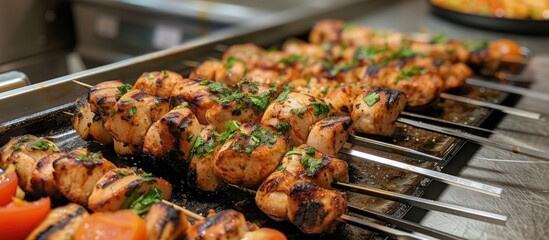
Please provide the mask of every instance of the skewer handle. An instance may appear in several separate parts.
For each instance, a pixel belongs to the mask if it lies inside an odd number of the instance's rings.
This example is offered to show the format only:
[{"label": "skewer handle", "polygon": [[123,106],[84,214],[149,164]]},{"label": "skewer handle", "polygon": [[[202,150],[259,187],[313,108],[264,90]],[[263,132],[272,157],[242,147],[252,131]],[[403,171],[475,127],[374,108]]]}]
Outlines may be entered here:
[{"label": "skewer handle", "polygon": [[340,216],[339,220],[346,223],[360,227],[369,229],[378,232],[380,232],[393,237],[400,240],[425,240],[432,239],[405,232],[378,224],[373,223],[359,218],[344,214]]}]

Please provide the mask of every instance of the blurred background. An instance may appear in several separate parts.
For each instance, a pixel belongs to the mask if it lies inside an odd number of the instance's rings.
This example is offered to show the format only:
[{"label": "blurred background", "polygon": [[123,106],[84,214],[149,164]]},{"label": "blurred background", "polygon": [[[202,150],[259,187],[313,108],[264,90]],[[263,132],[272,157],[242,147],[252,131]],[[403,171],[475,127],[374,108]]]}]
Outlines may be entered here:
[{"label": "blurred background", "polygon": [[[342,2],[353,2],[353,0],[340,1],[320,0],[283,0],[277,1],[251,0],[4,0],[0,2],[0,74],[16,70],[26,75],[9,75],[12,77],[26,78],[30,81],[21,81],[17,84],[7,84],[12,87],[30,83],[36,83],[83,70],[115,62],[158,50],[169,48],[220,30],[229,30],[259,18],[287,11],[299,14],[299,9],[336,7]],[[465,1],[441,1],[411,0],[407,1],[385,0],[364,0],[372,3],[372,8],[366,9],[361,17],[352,20],[359,23],[381,28],[390,28],[406,32],[442,32],[451,37],[474,39],[510,37],[533,49],[536,54],[543,54],[549,52],[548,39],[542,32],[549,30],[548,25],[533,27],[533,32],[519,33],[507,33],[506,26],[523,29],[524,23],[510,22],[502,24],[503,32],[499,29],[482,30],[475,26],[454,22],[446,13],[433,11],[431,2],[447,7],[473,6],[474,14],[488,15],[492,13],[502,17],[534,19],[546,24],[549,17],[549,7],[544,5],[528,5],[527,9],[515,6],[510,10],[499,5],[495,11],[486,3],[498,1],[471,1],[467,4],[458,4]],[[500,1],[514,3],[531,1]],[[535,32],[536,27],[541,29],[542,34]],[[458,9],[455,11],[472,11],[465,9]],[[488,28],[495,25],[488,22]],[[1,82],[8,78],[0,77]]]}]

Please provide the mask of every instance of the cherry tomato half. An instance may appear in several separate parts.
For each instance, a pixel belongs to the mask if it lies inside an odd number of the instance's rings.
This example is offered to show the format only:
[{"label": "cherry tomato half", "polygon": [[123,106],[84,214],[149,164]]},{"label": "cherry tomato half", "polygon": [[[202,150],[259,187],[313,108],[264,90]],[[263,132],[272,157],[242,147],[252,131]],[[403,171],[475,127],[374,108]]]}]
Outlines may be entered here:
[{"label": "cherry tomato half", "polygon": [[51,207],[51,202],[49,198],[43,198],[37,201],[32,202],[28,202],[15,198],[14,197],[12,202],[4,207],[0,207],[0,232],[1,233],[0,239],[8,239],[12,240],[25,239],[27,235],[31,233],[33,229],[37,227],[46,217]]},{"label": "cherry tomato half", "polygon": [[4,206],[11,202],[12,201],[12,197],[15,196],[17,190],[18,182],[17,176],[15,172],[10,172],[12,173],[7,173],[0,175],[0,207]]}]

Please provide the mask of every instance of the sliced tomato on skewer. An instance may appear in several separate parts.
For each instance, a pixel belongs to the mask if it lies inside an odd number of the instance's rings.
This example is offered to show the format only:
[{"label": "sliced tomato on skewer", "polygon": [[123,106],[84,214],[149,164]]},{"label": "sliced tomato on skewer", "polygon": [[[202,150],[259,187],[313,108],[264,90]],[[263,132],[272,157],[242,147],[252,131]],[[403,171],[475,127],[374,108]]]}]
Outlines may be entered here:
[{"label": "sliced tomato on skewer", "polygon": [[43,221],[51,209],[51,202],[49,198],[43,198],[37,201],[29,202],[12,197],[13,201],[7,205],[0,208],[0,227],[1,239],[10,239],[14,240],[21,239],[25,239],[27,235]]}]

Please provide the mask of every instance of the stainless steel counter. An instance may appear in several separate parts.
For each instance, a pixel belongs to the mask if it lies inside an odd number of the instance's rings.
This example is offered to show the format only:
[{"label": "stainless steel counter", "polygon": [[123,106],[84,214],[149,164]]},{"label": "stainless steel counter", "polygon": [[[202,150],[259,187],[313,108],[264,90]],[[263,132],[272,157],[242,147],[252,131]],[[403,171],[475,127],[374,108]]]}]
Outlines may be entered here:
[{"label": "stainless steel counter", "polygon": [[[426,197],[446,202],[500,213],[509,216],[507,226],[499,226],[436,212],[427,213],[414,208],[407,214],[406,218],[437,229],[469,239],[549,239],[549,162],[535,162],[531,159],[508,152],[486,147],[479,147],[468,143],[452,162],[444,168],[445,172],[491,184],[503,188],[504,192],[500,199],[456,188],[434,183],[427,189]],[[402,31],[411,32],[428,29],[432,32],[445,32],[449,37],[475,39],[509,37],[533,49],[537,55],[524,73],[537,79],[531,87],[539,91],[549,92],[549,37],[526,36],[498,33],[474,29],[445,21],[430,14],[427,1],[419,0],[417,1],[401,1],[359,18],[354,19],[354,22],[380,28],[391,28]],[[523,145],[548,151],[549,143],[549,123],[522,119],[518,117],[500,115],[501,119],[496,115],[486,126],[503,132],[513,139],[505,139]],[[548,102],[525,98],[521,98],[515,107],[530,109],[549,114]],[[503,138],[494,136],[495,140]]]}]

